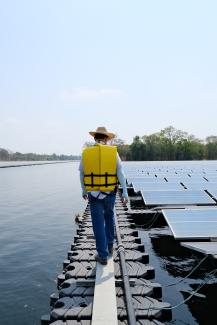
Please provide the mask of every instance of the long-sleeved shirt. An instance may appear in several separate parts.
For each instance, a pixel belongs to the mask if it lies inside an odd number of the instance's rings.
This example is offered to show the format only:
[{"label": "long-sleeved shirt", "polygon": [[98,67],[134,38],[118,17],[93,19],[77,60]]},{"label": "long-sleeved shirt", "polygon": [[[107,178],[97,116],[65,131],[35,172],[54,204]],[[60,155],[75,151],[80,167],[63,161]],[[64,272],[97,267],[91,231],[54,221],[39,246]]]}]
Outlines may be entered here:
[{"label": "long-sleeved shirt", "polygon": [[[126,184],[126,180],[123,169],[121,160],[118,153],[117,154],[117,166],[116,164],[117,172],[117,177],[119,182],[121,186],[123,191],[122,195],[124,198],[128,198],[128,194]],[[82,191],[83,194],[87,193],[85,189],[84,182],[84,174],[82,158],[79,165],[80,176],[80,180]],[[100,199],[102,199],[106,197],[106,194],[104,194],[99,191],[90,191],[91,195]],[[109,191],[105,192],[103,192],[108,194],[111,192]]]}]

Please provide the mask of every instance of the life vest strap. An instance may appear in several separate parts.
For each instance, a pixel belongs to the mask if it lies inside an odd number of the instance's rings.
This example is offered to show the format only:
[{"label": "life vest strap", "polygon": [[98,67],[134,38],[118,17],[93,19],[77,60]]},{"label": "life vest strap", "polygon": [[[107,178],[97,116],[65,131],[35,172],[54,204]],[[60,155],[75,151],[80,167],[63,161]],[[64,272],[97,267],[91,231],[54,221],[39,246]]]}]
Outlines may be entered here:
[{"label": "life vest strap", "polygon": [[84,177],[114,177],[118,175],[116,174],[111,174],[107,173],[103,174],[96,174],[93,173],[89,174],[84,174]]},{"label": "life vest strap", "polygon": [[93,184],[95,185],[84,183],[85,186],[98,187],[105,187],[114,185],[118,185],[118,182],[114,182],[116,183],[107,183],[107,185],[105,184]]}]

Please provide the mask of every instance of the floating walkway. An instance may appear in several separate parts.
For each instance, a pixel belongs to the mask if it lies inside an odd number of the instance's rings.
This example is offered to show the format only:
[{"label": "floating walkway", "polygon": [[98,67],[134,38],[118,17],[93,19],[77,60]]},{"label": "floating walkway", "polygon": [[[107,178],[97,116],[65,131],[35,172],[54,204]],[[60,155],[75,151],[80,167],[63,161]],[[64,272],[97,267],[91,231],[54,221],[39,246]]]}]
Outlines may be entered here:
[{"label": "floating walkway", "polygon": [[135,229],[135,225],[128,209],[121,201],[120,194],[118,191],[115,208],[116,214],[116,241],[113,256],[110,256],[107,266],[103,266],[95,261],[96,247],[92,227],[89,204],[86,208],[79,223],[76,236],[66,259],[63,263],[63,271],[57,278],[57,291],[50,296],[50,313],[41,317],[41,325],[128,325],[138,324],[141,325],[161,325],[172,319],[171,308],[170,304],[166,302],[162,302],[162,288],[160,284],[154,282],[155,274],[155,269],[149,263],[149,256]]}]

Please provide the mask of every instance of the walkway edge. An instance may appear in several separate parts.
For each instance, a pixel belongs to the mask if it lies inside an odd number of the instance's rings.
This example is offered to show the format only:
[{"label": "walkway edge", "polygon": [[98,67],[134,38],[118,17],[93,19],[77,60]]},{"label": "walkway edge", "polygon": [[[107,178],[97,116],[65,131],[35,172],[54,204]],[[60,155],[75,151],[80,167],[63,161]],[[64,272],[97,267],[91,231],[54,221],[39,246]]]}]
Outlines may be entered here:
[{"label": "walkway edge", "polygon": [[92,325],[118,325],[117,306],[116,298],[115,279],[113,257],[109,257],[107,265],[102,265],[97,262],[96,267],[96,277],[94,295],[93,309],[92,318]]}]

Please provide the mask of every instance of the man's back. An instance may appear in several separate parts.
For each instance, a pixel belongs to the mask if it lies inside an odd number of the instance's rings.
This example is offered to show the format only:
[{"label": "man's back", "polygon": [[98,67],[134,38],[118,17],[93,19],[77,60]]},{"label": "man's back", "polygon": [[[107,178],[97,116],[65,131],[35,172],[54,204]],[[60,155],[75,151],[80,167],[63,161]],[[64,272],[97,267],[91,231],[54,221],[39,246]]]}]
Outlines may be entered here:
[{"label": "man's back", "polygon": [[84,149],[82,155],[82,159],[84,174],[84,186],[87,191],[101,191],[101,192],[114,190],[117,186],[117,150],[116,146],[103,145],[97,143],[93,146]]},{"label": "man's back", "polygon": [[[123,172],[122,163],[119,155],[117,151],[116,153],[116,171],[118,180],[124,190],[123,193],[127,199],[128,196],[126,186],[126,184],[125,177]],[[80,177],[80,181],[82,189],[83,194],[88,191],[85,189],[84,182],[84,171],[83,162],[82,158],[79,165]],[[102,199],[106,197],[107,196],[105,195],[110,193],[110,191],[103,191],[107,194],[100,193],[102,192],[99,190],[97,191],[90,191],[91,195],[100,199]]]}]

